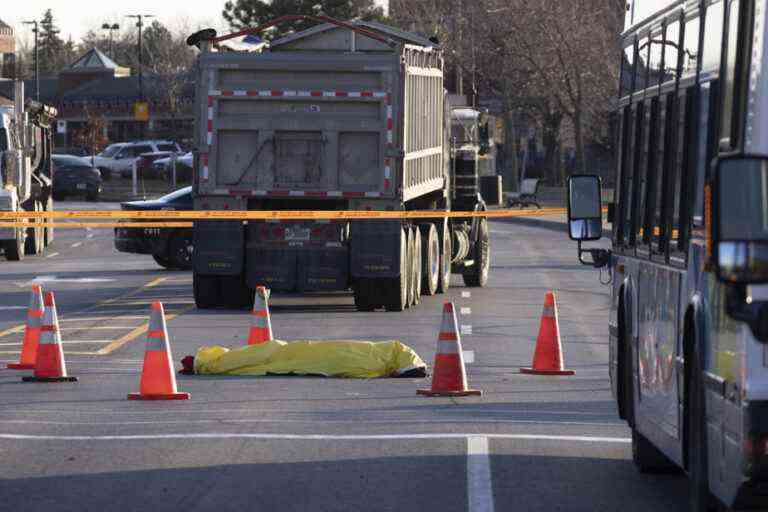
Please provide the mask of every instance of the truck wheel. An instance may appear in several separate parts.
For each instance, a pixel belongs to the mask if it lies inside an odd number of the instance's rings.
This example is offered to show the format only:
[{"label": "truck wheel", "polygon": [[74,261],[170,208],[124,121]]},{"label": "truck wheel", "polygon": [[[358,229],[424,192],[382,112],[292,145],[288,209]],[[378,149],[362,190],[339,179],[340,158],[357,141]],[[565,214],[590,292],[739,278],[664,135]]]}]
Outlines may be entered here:
[{"label": "truck wheel", "polygon": [[440,275],[438,283],[438,293],[447,293],[450,286],[452,255],[452,238],[451,233],[447,219],[442,220],[442,229],[440,229],[440,240],[441,244],[440,261]]},{"label": "truck wheel", "polygon": [[[50,227],[46,227],[44,230],[44,246],[47,247],[53,242],[54,238],[54,228]],[[49,212],[54,210],[53,199],[49,196],[45,203],[44,207],[44,211]],[[52,222],[54,219],[47,219],[47,222]]]},{"label": "truck wheel", "polygon": [[193,244],[192,232],[187,232],[181,231],[174,234],[171,238],[169,242],[168,259],[172,266],[181,270],[192,270]]},{"label": "truck wheel", "polygon": [[213,309],[222,305],[219,278],[216,276],[202,276],[193,272],[193,291],[196,305],[198,309]]},{"label": "truck wheel", "polygon": [[153,254],[152,256],[155,262],[160,266],[167,269],[172,268],[171,261],[170,263],[169,259],[159,254]]},{"label": "truck wheel", "polygon": [[407,280],[407,291],[406,308],[408,308],[415,303],[415,283],[414,279],[415,247],[415,241],[414,230],[412,227],[407,229],[407,255],[406,262],[408,279]]},{"label": "truck wheel", "polygon": [[227,276],[219,277],[220,284],[225,307],[229,309],[251,309],[253,306],[254,296],[249,287],[244,283],[242,274],[235,276]]},{"label": "truck wheel", "polygon": [[438,284],[440,277],[440,247],[438,233],[433,223],[420,225],[422,242],[422,293],[426,295],[433,295],[437,292]]},{"label": "truck wheel", "polygon": [[463,274],[463,279],[466,286],[471,287],[483,287],[487,285],[490,267],[490,239],[487,219],[481,218],[479,225],[478,239],[473,250],[474,258],[474,263],[467,272]]},{"label": "truck wheel", "polygon": [[413,304],[417,305],[421,302],[422,286],[422,241],[421,232],[418,226],[413,227],[414,241],[413,275],[414,297]]},{"label": "truck wheel", "polygon": [[8,261],[20,261],[24,259],[25,251],[24,233],[23,229],[16,231],[16,239],[4,242],[4,248],[5,256]]},{"label": "truck wheel", "polygon": [[[31,227],[26,229],[25,254],[28,255],[37,255],[42,254],[44,247],[44,229],[37,227]],[[33,211],[38,212],[42,211],[42,207],[41,203],[36,201],[34,204]],[[29,221],[33,225],[41,224],[42,220],[40,219],[33,219]]]},{"label": "truck wheel", "polygon": [[375,310],[380,305],[374,298],[374,292],[376,280],[372,279],[361,278],[356,280],[353,286],[354,299],[356,308],[358,311],[365,312],[370,312]]},{"label": "truck wheel", "polygon": [[386,302],[384,306],[387,311],[402,311],[407,307],[408,293],[410,274],[408,271],[409,267],[408,258],[408,238],[404,229],[401,229],[401,234],[400,249],[401,253],[400,260],[400,271],[398,277],[381,280],[385,291]]}]

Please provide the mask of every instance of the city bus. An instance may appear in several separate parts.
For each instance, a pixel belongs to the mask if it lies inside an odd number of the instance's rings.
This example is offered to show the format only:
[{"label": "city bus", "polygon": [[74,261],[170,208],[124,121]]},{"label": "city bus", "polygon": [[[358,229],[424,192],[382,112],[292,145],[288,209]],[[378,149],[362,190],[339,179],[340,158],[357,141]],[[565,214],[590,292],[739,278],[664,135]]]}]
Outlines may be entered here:
[{"label": "city bus", "polygon": [[617,158],[616,190],[607,214],[612,226],[610,249],[584,248],[581,244],[602,237],[601,183],[597,176],[574,175],[569,182],[569,235],[578,242],[580,262],[603,268],[611,278],[609,374],[619,413],[631,429],[633,461],[642,472],[684,470],[690,479],[690,511],[768,509],[768,51],[768,6],[766,0],[706,0],[668,1],[635,0],[628,4],[626,27],[621,35],[622,61],[616,106]]}]

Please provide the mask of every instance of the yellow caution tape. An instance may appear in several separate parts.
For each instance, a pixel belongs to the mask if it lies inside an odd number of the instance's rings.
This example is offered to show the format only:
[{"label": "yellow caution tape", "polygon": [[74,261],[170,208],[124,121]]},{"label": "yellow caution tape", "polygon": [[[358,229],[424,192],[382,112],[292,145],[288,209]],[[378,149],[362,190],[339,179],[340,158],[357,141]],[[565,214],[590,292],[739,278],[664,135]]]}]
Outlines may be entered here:
[{"label": "yellow caution tape", "polygon": [[[193,228],[192,220],[349,220],[353,219],[390,220],[447,218],[470,218],[479,217],[496,218],[531,217],[547,215],[562,214],[566,212],[564,208],[547,208],[539,210],[496,210],[481,212],[409,211],[170,211],[166,210],[154,211],[132,211],[128,210],[110,211],[0,212],[0,228],[16,228],[43,227],[76,229],[84,228]],[[68,219],[110,219],[105,221],[72,222]],[[127,222],[122,219],[148,219],[151,221]],[[47,219],[58,219],[66,222],[40,222]]]}]

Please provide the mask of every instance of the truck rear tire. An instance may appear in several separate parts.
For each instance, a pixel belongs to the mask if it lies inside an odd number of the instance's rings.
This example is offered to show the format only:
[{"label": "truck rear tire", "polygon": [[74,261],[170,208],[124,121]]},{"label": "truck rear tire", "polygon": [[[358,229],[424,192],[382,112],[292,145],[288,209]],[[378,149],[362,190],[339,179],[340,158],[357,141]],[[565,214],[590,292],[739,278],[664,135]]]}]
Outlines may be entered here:
[{"label": "truck rear tire", "polygon": [[452,255],[452,237],[448,221],[445,218],[442,222],[442,228],[438,228],[440,233],[441,250],[440,255],[440,276],[437,289],[438,293],[447,293],[450,286]]},{"label": "truck rear tire", "polygon": [[168,258],[162,255],[158,254],[152,254],[152,256],[155,262],[160,266],[167,269],[173,268],[172,264],[171,263],[168,259]]},{"label": "truck rear tire", "polygon": [[222,305],[220,283],[218,276],[203,276],[193,272],[193,291],[196,305],[198,309],[211,309],[223,306]]},{"label": "truck rear tire", "polygon": [[191,231],[179,231],[172,236],[168,244],[168,260],[174,268],[182,270],[191,270],[193,259],[193,239]]},{"label": "truck rear tire", "polygon": [[409,267],[408,258],[408,239],[405,229],[401,229],[400,252],[400,263],[399,276],[393,278],[381,279],[385,300],[384,306],[387,311],[403,311],[407,306],[410,274],[408,271]]},{"label": "truck rear tire", "polygon": [[[27,235],[25,243],[25,255],[39,255],[43,253],[44,247],[44,228],[35,227],[27,228]],[[38,212],[42,211],[42,204],[36,201],[34,204],[34,212]],[[44,220],[40,219],[31,219],[30,224],[35,225],[39,224]]]},{"label": "truck rear tire", "polygon": [[407,281],[407,293],[406,308],[408,308],[415,303],[415,283],[414,279],[415,247],[415,241],[414,230],[412,227],[407,229],[407,250],[406,265],[408,278]]},{"label": "truck rear tire", "polygon": [[487,285],[490,267],[490,239],[487,219],[481,218],[479,225],[478,239],[473,250],[474,264],[463,275],[463,279],[466,286],[471,287],[483,287]]},{"label": "truck rear tire", "polygon": [[413,275],[414,296],[413,305],[417,305],[421,303],[422,285],[422,241],[421,232],[418,226],[415,226],[412,231],[414,235],[414,253],[412,269]]},{"label": "truck rear tire", "polygon": [[17,235],[16,239],[4,242],[4,248],[5,256],[8,261],[21,261],[24,259],[25,251],[25,244],[23,235],[23,231],[17,230]]},{"label": "truck rear tire", "polygon": [[228,309],[236,309],[247,310],[253,308],[254,296],[250,289],[244,282],[243,276],[239,275],[235,276],[224,276],[218,277],[223,304]]},{"label": "truck rear tire", "polygon": [[420,225],[422,242],[422,294],[432,296],[437,292],[438,284],[440,277],[440,246],[438,234],[434,224],[430,223]]},{"label": "truck rear tire", "polygon": [[353,287],[354,299],[357,311],[366,312],[371,312],[381,305],[379,300],[374,299],[375,295],[375,288],[377,280],[368,278],[362,278],[356,280]]},{"label": "truck rear tire", "polygon": [[[46,227],[44,230],[44,246],[47,247],[53,242],[54,238],[54,228],[50,227]],[[53,198],[49,196],[46,201],[43,208],[45,212],[50,212],[54,210]],[[53,219],[46,219],[47,222],[53,222]]]}]

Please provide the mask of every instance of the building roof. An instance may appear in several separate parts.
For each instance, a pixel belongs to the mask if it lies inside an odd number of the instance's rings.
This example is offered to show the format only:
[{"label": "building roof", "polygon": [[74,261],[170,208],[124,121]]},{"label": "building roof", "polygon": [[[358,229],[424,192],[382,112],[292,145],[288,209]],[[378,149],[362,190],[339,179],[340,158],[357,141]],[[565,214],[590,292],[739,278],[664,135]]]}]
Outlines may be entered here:
[{"label": "building roof", "polygon": [[0,20],[0,35],[13,36],[14,32],[12,27]]},{"label": "building roof", "polygon": [[97,69],[103,69],[116,70],[120,67],[112,60],[103,53],[97,48],[94,47],[69,66],[68,69],[73,70],[86,69],[90,70]]}]

